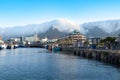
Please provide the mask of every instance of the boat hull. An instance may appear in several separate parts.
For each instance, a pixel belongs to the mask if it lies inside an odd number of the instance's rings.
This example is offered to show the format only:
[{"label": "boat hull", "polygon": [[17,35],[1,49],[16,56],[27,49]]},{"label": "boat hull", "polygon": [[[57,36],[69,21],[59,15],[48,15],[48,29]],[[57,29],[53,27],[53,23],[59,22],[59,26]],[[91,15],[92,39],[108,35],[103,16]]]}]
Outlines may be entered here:
[{"label": "boat hull", "polygon": [[61,51],[61,48],[59,47],[56,47],[52,48],[52,51]]}]

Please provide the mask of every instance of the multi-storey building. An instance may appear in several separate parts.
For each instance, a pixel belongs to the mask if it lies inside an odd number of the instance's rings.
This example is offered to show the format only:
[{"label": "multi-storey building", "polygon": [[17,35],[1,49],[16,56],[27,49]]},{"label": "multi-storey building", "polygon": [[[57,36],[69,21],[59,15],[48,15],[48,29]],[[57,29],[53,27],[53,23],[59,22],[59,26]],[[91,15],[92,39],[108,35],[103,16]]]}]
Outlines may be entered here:
[{"label": "multi-storey building", "polygon": [[73,32],[66,36],[60,39],[59,42],[60,43],[64,46],[69,47],[78,47],[83,46],[84,43],[86,39],[86,37],[78,31],[76,30],[73,31]]}]

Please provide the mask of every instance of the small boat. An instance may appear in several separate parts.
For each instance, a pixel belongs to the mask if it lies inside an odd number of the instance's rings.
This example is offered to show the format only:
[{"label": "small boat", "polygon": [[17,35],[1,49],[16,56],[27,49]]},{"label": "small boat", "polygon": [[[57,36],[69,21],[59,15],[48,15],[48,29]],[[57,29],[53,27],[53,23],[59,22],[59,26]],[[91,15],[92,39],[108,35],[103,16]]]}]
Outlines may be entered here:
[{"label": "small boat", "polygon": [[53,47],[52,46],[52,51],[61,51],[61,47],[55,47],[57,46]]},{"label": "small boat", "polygon": [[0,50],[5,49],[6,49],[6,45],[5,44],[1,44],[3,45],[0,45]]},{"label": "small boat", "polygon": [[29,46],[23,44],[19,44],[19,46],[17,47],[22,48],[28,48]]},{"label": "small boat", "polygon": [[6,49],[14,49],[14,46],[12,45],[8,45]]},{"label": "small boat", "polygon": [[61,51],[61,47],[57,44],[53,44],[52,47],[52,51]]},{"label": "small boat", "polygon": [[20,46],[16,44],[14,45],[14,49],[18,48]]}]

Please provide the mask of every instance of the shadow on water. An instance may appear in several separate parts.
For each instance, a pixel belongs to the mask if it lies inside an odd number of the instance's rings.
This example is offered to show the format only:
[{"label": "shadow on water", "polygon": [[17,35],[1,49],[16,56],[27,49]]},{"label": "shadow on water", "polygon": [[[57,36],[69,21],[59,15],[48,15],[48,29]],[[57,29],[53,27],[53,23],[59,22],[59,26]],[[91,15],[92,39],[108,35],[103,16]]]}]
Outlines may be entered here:
[{"label": "shadow on water", "polygon": [[76,56],[72,53],[74,52],[61,51],[60,53],[65,55],[74,56],[78,59],[84,59],[85,60],[94,62],[97,67],[98,65],[97,63],[101,64],[100,65],[104,65],[114,67],[118,69],[120,72],[120,65],[116,65],[109,63],[97,60],[93,59],[91,59],[79,56]]}]

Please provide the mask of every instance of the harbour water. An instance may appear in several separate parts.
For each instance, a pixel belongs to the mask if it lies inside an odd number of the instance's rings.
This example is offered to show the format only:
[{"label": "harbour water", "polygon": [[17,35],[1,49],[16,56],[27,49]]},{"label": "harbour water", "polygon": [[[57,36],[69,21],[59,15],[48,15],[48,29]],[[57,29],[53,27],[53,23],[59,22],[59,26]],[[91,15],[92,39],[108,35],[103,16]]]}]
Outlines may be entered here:
[{"label": "harbour water", "polygon": [[59,53],[61,52],[56,53],[50,52],[45,49],[35,48],[17,48],[19,49],[7,50],[1,50],[0,53],[0,80],[120,80],[120,68],[104,63],[98,61],[86,59],[76,56],[70,55],[63,53]]}]

